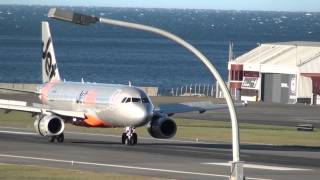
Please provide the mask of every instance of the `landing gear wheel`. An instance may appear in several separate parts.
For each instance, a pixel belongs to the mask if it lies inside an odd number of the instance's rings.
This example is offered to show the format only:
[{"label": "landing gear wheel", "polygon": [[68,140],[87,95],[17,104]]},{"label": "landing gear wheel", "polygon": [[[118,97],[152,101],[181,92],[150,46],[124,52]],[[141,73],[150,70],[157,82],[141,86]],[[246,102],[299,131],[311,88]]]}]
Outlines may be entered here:
[{"label": "landing gear wheel", "polygon": [[129,140],[128,136],[125,141],[125,145],[134,145],[134,141],[133,138],[130,138]]},{"label": "landing gear wheel", "polygon": [[58,143],[63,143],[64,141],[64,133],[59,134],[56,138]]},{"label": "landing gear wheel", "polygon": [[127,139],[126,133],[122,133],[122,144],[125,144],[126,143],[126,139]]},{"label": "landing gear wheel", "polygon": [[54,143],[56,139],[58,143],[63,143],[64,141],[64,133],[62,133],[57,136],[52,136],[48,137],[48,141],[52,143]]},{"label": "landing gear wheel", "polygon": [[50,136],[48,139],[49,142],[54,143],[54,142],[56,138],[56,136]]},{"label": "landing gear wheel", "polygon": [[137,144],[138,138],[137,139],[137,134],[135,132],[135,128],[132,126],[128,126],[130,127],[126,127],[125,130],[125,131],[122,135],[122,144],[129,145],[133,145]]},{"label": "landing gear wheel", "polygon": [[132,140],[133,138],[133,144],[137,144],[138,142],[138,137],[136,133],[133,133]]}]

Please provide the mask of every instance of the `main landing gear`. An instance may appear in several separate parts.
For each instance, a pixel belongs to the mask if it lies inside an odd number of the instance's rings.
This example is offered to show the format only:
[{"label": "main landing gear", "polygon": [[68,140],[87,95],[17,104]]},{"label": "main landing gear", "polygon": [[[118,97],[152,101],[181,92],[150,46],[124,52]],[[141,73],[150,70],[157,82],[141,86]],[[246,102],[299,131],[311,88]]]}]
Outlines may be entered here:
[{"label": "main landing gear", "polygon": [[129,145],[133,145],[137,144],[138,140],[138,137],[136,133],[135,132],[135,128],[131,126],[130,127],[126,127],[125,130],[125,131],[122,135],[122,144]]},{"label": "main landing gear", "polygon": [[55,140],[59,143],[63,143],[64,141],[64,133],[62,133],[56,136],[50,136],[49,138],[49,142],[53,142],[51,143],[55,142]]}]

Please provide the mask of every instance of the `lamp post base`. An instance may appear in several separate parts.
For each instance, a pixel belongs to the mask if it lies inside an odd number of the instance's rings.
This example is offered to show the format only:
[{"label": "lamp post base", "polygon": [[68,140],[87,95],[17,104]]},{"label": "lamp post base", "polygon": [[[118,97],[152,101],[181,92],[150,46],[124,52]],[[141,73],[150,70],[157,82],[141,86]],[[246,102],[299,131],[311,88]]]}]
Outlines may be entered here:
[{"label": "lamp post base", "polygon": [[243,169],[244,163],[243,161],[231,162],[230,160],[231,167],[230,180],[245,180]]}]

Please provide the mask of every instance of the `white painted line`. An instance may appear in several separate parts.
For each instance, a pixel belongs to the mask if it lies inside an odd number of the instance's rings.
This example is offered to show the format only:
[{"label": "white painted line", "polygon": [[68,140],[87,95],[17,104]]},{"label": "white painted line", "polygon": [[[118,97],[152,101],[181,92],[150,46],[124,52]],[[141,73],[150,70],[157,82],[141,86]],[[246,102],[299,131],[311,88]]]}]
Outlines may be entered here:
[{"label": "white painted line", "polygon": [[25,159],[41,161],[57,162],[64,163],[72,164],[72,162],[74,166],[75,164],[88,165],[95,166],[112,167],[117,168],[132,169],[150,171],[154,171],[172,173],[185,174],[198,175],[205,176],[220,177],[229,178],[229,176],[225,175],[213,174],[194,172],[180,171],[164,169],[148,168],[144,167],[130,166],[121,165],[111,164],[106,164],[89,162],[73,161],[56,159],[44,158],[21,156],[12,155],[4,154],[0,154],[0,157],[11,158],[21,159]]},{"label": "white painted line", "polygon": [[[312,169],[295,168],[286,167],[274,166],[259,165],[255,164],[244,164],[244,168],[261,169],[267,170],[280,171],[311,171]],[[230,168],[230,164],[228,163],[203,163],[202,164],[210,165],[225,166],[229,166]]]},{"label": "white painted line", "polygon": [[1,131],[0,129],[0,133],[14,134],[25,135],[37,135],[37,133],[27,132],[12,131]]},{"label": "white painted line", "polygon": [[30,129],[24,128],[12,127],[4,126],[0,126],[1,129],[10,129],[23,130],[28,130]]},{"label": "white painted line", "polygon": [[[72,164],[75,165],[75,164],[88,165],[94,166],[111,167],[116,168],[131,169],[149,171],[153,171],[170,173],[183,174],[196,175],[205,176],[216,177],[229,178],[229,176],[228,175],[214,174],[205,173],[195,172],[182,171],[176,170],[160,169],[154,168],[150,168],[134,166],[119,165],[113,164],[106,164],[89,162],[85,162],[79,161],[54,159],[46,158],[42,158],[26,156],[21,156],[4,154],[0,154],[0,157],[9,158],[24,159],[40,161],[56,162]],[[269,179],[253,178],[247,177],[247,179],[258,180],[271,180]]]}]

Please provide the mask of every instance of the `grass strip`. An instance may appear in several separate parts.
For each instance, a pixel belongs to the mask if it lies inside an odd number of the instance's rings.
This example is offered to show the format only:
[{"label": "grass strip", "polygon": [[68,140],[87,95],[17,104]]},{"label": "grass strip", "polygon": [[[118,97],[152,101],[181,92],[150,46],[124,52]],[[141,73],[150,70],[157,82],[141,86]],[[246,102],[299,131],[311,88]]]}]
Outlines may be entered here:
[{"label": "grass strip", "polygon": [[67,169],[47,167],[30,165],[24,165],[4,164],[0,164],[0,179],[3,180],[22,180],[20,179],[27,180],[41,180],[45,179],[48,180],[103,180],[107,179],[112,180],[123,180],[121,179],[130,180],[157,180],[161,178],[146,177],[142,176],[135,176],[122,174],[112,173],[103,173],[86,171]]}]

